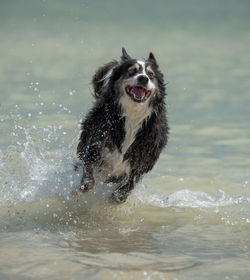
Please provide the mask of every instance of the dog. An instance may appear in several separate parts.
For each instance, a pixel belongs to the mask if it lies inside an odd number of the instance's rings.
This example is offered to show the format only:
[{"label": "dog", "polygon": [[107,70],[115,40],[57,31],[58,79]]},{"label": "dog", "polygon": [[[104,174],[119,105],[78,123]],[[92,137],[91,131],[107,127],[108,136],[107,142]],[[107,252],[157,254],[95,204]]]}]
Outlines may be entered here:
[{"label": "dog", "polygon": [[81,124],[81,131],[77,151],[78,157],[82,163],[83,172],[80,189],[83,192],[87,192],[93,188],[95,184],[95,173],[99,174],[105,183],[113,182],[117,186],[110,197],[111,201],[117,203],[125,202],[137,182],[141,179],[143,175],[149,172],[157,161],[162,150],[167,143],[169,129],[166,114],[165,96],[166,96],[164,79],[154,55],[150,52],[147,60],[143,61],[131,58],[123,47],[120,61],[114,60],[99,68],[94,75],[92,81],[94,91],[95,101],[93,108],[90,110],[85,119]]}]

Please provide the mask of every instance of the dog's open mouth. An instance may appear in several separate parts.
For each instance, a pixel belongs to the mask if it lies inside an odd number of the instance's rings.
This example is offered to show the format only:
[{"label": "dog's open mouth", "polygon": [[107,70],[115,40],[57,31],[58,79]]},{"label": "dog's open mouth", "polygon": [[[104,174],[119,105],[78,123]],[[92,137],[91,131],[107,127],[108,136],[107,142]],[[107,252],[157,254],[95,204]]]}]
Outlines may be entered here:
[{"label": "dog's open mouth", "polygon": [[142,102],[146,101],[149,97],[151,93],[151,91],[146,89],[142,87],[135,87],[127,86],[126,89],[126,93],[131,97],[133,101],[138,102]]}]

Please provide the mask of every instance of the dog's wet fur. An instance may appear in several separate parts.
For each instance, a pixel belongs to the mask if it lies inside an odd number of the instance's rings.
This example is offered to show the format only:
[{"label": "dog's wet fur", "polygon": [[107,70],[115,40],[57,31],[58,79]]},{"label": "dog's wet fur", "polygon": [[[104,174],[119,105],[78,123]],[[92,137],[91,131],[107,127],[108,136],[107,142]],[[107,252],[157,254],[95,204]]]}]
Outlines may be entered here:
[{"label": "dog's wet fur", "polygon": [[166,115],[165,98],[166,94],[163,76],[159,69],[158,64],[153,54],[150,53],[148,59],[144,61],[132,59],[123,47],[120,61],[112,61],[99,68],[96,72],[92,80],[95,98],[95,103],[93,107],[89,112],[81,125],[81,132],[77,152],[79,158],[82,162],[83,173],[80,190],[86,192],[92,189],[95,184],[94,174],[97,172],[105,182],[114,182],[117,186],[109,199],[114,202],[120,203],[125,201],[137,182],[147,173],[152,169],[167,142],[168,134],[168,127]]}]

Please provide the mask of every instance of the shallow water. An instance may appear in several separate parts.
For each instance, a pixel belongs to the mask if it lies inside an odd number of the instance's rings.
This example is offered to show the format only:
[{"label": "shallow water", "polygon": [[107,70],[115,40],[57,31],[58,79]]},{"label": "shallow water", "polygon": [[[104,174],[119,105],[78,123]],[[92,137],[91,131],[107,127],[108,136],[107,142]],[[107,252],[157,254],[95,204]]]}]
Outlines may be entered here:
[{"label": "shallow water", "polygon": [[[149,1],[70,1],[29,1],[0,3],[0,33],[1,37],[0,94],[0,279],[236,279],[248,279],[250,272],[250,210],[250,79],[250,55],[249,51],[250,39],[250,4],[246,1],[193,1],[158,1],[157,5]],[[99,184],[85,196],[75,197],[70,193],[78,186],[81,174],[74,172],[72,163],[76,161],[75,153],[79,131],[78,121],[85,115],[93,100],[91,93],[91,77],[98,66],[119,56],[123,45],[132,56],[139,58],[147,57],[148,51],[153,51],[166,78],[168,95],[168,115],[171,131],[169,142],[155,167],[136,188],[125,204],[116,206],[109,205],[106,199],[111,186]]]}]

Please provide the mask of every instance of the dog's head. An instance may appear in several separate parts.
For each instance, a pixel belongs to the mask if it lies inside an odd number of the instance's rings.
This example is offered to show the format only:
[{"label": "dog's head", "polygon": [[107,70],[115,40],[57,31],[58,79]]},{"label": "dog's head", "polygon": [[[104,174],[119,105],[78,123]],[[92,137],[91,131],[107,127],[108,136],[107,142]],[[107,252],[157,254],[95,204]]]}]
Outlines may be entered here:
[{"label": "dog's head", "polygon": [[113,97],[118,103],[121,97],[128,97],[132,103],[148,103],[153,104],[157,100],[162,99],[163,101],[165,94],[165,87],[162,74],[159,70],[157,61],[152,53],[149,53],[148,59],[144,61],[133,59],[129,56],[123,47],[121,59],[120,61],[113,61],[98,69],[92,80],[96,97]]}]

